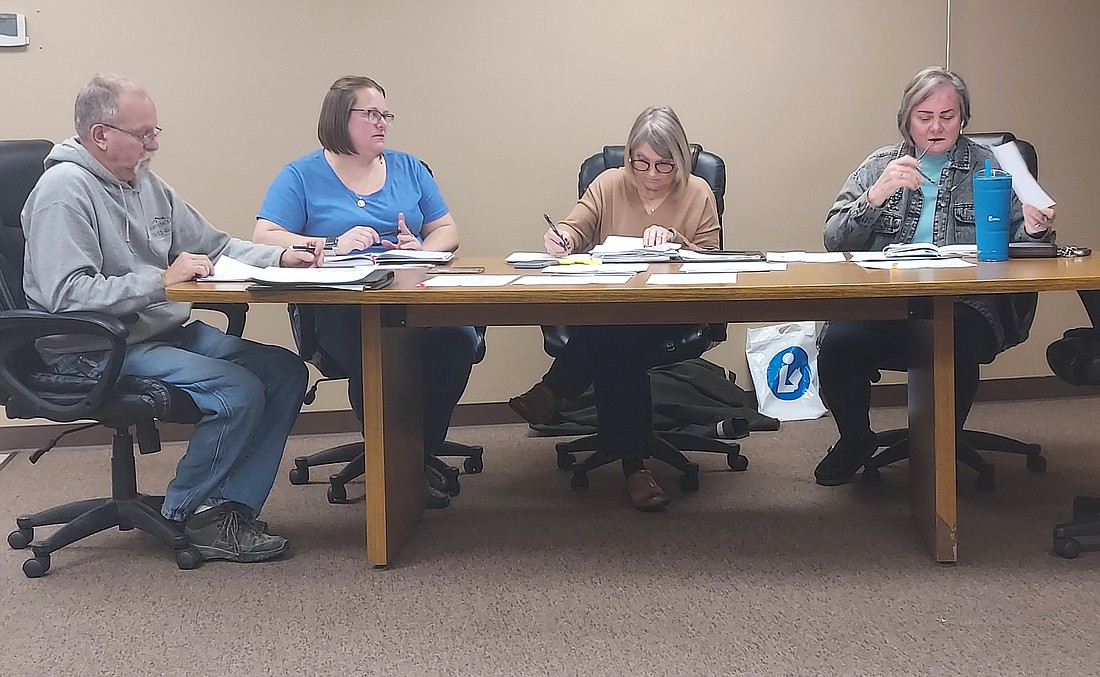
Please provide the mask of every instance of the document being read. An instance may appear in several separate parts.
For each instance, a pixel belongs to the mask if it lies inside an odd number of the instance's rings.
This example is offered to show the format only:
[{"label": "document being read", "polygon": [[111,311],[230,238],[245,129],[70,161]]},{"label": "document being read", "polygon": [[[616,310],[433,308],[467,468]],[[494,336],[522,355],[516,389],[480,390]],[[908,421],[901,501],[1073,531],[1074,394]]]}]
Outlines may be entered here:
[{"label": "document being read", "polygon": [[1029,170],[1015,141],[1011,141],[992,148],[994,154],[1000,167],[1012,175],[1012,188],[1021,202],[1039,208],[1047,208],[1057,204],[1043,189]]}]

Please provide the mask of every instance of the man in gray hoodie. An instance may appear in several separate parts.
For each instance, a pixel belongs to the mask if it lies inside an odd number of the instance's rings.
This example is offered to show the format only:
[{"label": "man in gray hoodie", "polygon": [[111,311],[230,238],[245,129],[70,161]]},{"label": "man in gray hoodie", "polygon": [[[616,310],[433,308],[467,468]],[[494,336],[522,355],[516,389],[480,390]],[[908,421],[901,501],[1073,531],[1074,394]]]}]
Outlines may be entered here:
[{"label": "man in gray hoodie", "polygon": [[[308,376],[303,362],[291,351],[234,337],[199,321],[189,322],[190,304],[166,301],[165,287],[212,274],[212,261],[224,254],[254,265],[310,266],[320,259],[313,254],[242,241],[216,229],[147,167],[159,146],[156,107],[142,88],[118,75],[97,75],[78,94],[75,107],[76,136],[56,145],[45,161],[46,169],[24,207],[21,220],[26,240],[24,288],[31,307],[49,312],[94,311],[117,317],[130,327],[122,373],[156,378],[186,390],[204,414],[166,491],[162,514],[178,523],[204,558],[251,562],[279,557],[289,548],[286,539],[267,533],[267,525],[256,519],[272,488],[288,435],[301,406]],[[58,372],[96,374],[104,368],[104,345],[74,337],[55,337],[39,346]]]}]

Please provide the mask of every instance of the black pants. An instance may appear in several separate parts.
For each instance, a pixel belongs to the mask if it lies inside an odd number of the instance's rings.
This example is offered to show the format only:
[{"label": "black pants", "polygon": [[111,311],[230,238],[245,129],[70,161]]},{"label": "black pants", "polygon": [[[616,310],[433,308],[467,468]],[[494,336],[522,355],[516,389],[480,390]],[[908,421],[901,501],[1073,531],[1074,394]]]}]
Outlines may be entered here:
[{"label": "black pants", "polygon": [[[831,411],[841,437],[853,440],[865,439],[872,433],[869,420],[872,381],[880,369],[905,370],[909,365],[908,346],[909,324],[904,320],[882,321],[844,321],[830,322],[819,346],[818,364],[821,392],[826,405]],[[992,361],[996,354],[996,340],[991,327],[979,312],[962,303],[955,303],[954,343],[956,427],[961,429],[975,398],[980,374],[980,365]]]},{"label": "black pants", "polygon": [[649,369],[655,366],[697,357],[701,350],[689,355],[677,351],[681,338],[694,328],[690,325],[615,325],[611,326],[573,326],[569,328],[569,340],[542,380],[561,398],[569,399],[578,398],[591,384],[594,388],[600,448],[607,453],[622,458],[624,474],[628,476],[644,466],[643,461],[653,426]]}]

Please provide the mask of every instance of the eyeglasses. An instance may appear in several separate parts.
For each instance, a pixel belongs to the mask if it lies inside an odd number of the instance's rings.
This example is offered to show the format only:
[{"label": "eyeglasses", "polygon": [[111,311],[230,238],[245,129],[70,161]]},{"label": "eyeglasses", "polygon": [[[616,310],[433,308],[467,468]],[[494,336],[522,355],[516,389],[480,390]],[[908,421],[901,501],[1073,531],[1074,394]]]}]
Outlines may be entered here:
[{"label": "eyeglasses", "polygon": [[[672,172],[676,169],[676,165],[668,161],[660,160],[652,165],[659,174],[668,174]],[[629,161],[632,168],[637,172],[642,173],[646,172],[650,169],[651,165],[649,161],[642,159],[632,159]]]},{"label": "eyeglasses", "polygon": [[144,146],[148,146],[162,132],[162,128],[156,127],[149,131],[144,133],[140,133],[122,128],[106,123],[100,123],[105,126],[128,135],[138,140]]},{"label": "eyeglasses", "polygon": [[389,125],[393,123],[395,116],[392,112],[383,112],[373,108],[368,109],[356,108],[352,108],[351,111],[360,113],[371,123],[376,124],[383,120]]}]

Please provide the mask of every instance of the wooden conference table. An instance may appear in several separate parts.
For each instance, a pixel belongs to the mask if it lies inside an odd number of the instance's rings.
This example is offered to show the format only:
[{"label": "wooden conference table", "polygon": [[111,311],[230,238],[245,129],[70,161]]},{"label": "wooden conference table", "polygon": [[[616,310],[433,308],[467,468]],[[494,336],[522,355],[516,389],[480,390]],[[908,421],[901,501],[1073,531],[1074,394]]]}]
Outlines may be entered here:
[{"label": "wooden conference table", "polygon": [[[531,286],[419,288],[428,273],[423,268],[398,271],[393,286],[375,291],[319,290],[247,290],[244,283],[183,283],[167,289],[168,300],[210,302],[353,304],[361,307],[366,465],[366,529],[368,562],[375,567],[389,566],[414,530],[424,510],[421,452],[422,389],[419,334],[408,329],[427,326],[575,324],[623,324],[852,319],[911,319],[914,362],[908,374],[908,413],[910,433],[910,504],[919,531],[937,562],[950,563],[958,560],[953,363],[953,302],[956,295],[1089,289],[1100,289],[1100,255],[1085,258],[1019,259],[964,268],[913,270],[865,270],[851,263],[791,264],[786,272],[740,273],[736,284],[715,286],[646,285],[648,273],[675,272],[679,264],[655,264],[623,285]],[[515,271],[499,258],[456,258],[453,265],[485,267],[486,273],[535,274],[539,271]]]}]

